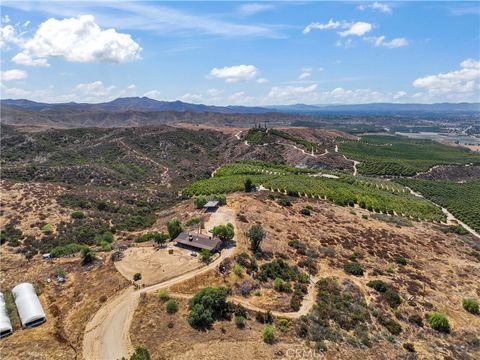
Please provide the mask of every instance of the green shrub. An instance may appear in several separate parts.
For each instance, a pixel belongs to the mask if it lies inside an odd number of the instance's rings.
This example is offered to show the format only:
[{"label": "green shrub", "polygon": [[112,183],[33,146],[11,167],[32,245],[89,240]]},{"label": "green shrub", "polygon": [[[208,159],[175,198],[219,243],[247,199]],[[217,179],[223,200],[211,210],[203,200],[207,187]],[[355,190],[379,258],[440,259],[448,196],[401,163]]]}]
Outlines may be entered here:
[{"label": "green shrub", "polygon": [[51,234],[53,231],[53,226],[50,224],[45,224],[41,229],[41,231],[45,234]]},{"label": "green shrub", "polygon": [[221,206],[223,206],[227,204],[227,199],[225,195],[220,194],[218,195],[214,195],[212,199],[214,200],[212,201],[218,201],[218,205]]},{"label": "green shrub", "polygon": [[263,341],[266,343],[271,344],[274,342],[275,338],[275,329],[274,327],[270,325],[265,325],[262,331]]},{"label": "green shrub", "polygon": [[291,325],[291,321],[285,318],[278,318],[275,323],[276,327],[282,332],[287,332],[289,329]]},{"label": "green shrub", "polygon": [[196,199],[195,197],[194,203],[197,209],[202,209],[205,204],[207,203],[207,199],[204,197],[197,197]]},{"label": "green shrub", "polygon": [[215,320],[225,318],[228,311],[228,305],[226,300],[229,290],[225,287],[220,287],[216,288],[210,287],[202,289],[194,295],[194,297],[190,299],[189,304],[190,314],[189,312],[188,321],[192,327],[199,328],[203,328],[210,327]]},{"label": "green shrub", "polygon": [[378,317],[380,324],[384,326],[392,335],[398,335],[401,333],[402,329],[401,325],[393,319],[388,316],[389,315],[383,314]]},{"label": "green shrub", "polygon": [[226,242],[231,241],[234,237],[234,226],[230,223],[225,224],[227,225],[219,225],[214,227],[212,231],[213,235],[218,237],[218,238],[224,242]]},{"label": "green shrub", "polygon": [[367,286],[368,286],[374,289],[379,292],[383,293],[387,291],[387,287],[385,283],[381,280],[372,280],[368,282]]},{"label": "green shrub", "polygon": [[56,247],[50,251],[50,255],[54,258],[61,257],[73,254],[81,251],[89,247],[86,245],[75,243],[65,245]]},{"label": "green shrub", "polygon": [[242,266],[238,263],[236,263],[233,268],[233,271],[236,276],[241,277],[242,275]]},{"label": "green shrub", "polygon": [[158,297],[160,301],[165,302],[169,300],[170,300],[170,295],[167,289],[162,289],[158,291]]},{"label": "green shrub", "polygon": [[81,251],[82,255],[82,265],[87,265],[94,262],[96,257],[95,253],[89,248],[87,247],[84,248],[83,247]]},{"label": "green shrub", "polygon": [[188,226],[197,225],[201,223],[201,219],[199,218],[191,218],[185,222],[185,225]]},{"label": "green shrub", "polygon": [[245,326],[246,318],[244,316],[240,315],[236,315],[235,318],[235,325],[239,328],[244,328]]},{"label": "green shrub", "polygon": [[261,246],[260,248],[261,242],[265,239],[266,235],[266,234],[263,228],[260,224],[255,224],[251,226],[246,235],[250,242],[252,251],[256,253],[257,252],[261,251]]},{"label": "green shrub", "polygon": [[148,351],[145,347],[141,346],[140,346],[136,348],[134,353],[131,355],[130,360],[151,360],[151,357]]},{"label": "green shrub", "polygon": [[401,302],[401,299],[398,293],[394,290],[390,288],[388,289],[387,289],[383,296],[389,305],[393,308],[395,308],[399,306]]},{"label": "green shrub", "polygon": [[280,278],[276,278],[273,283],[274,289],[280,292],[290,292],[292,291],[290,283],[285,281]]},{"label": "green shrub", "polygon": [[436,312],[432,312],[434,313],[429,314],[427,318],[427,320],[430,326],[431,327],[436,330],[440,332],[449,333],[450,331],[450,325],[447,317],[443,314]]},{"label": "green shrub", "polygon": [[173,219],[167,222],[167,227],[170,239],[174,240],[183,230],[182,229],[181,222],[177,219]]},{"label": "green shrub", "polygon": [[210,263],[211,259],[211,258],[213,255],[214,254],[210,251],[206,249],[202,249],[199,254],[200,255],[200,259],[202,262],[207,264]]},{"label": "green shrub", "polygon": [[408,262],[406,258],[402,256],[399,255],[395,257],[395,262],[400,265],[404,266],[407,265]]},{"label": "green shrub", "polygon": [[244,184],[244,191],[248,193],[253,191],[255,190],[255,186],[254,186],[251,178],[246,178]]},{"label": "green shrub", "polygon": [[344,264],[344,269],[346,272],[355,276],[363,276],[364,271],[363,270],[362,266],[360,264],[356,263],[349,262]]},{"label": "green shrub", "polygon": [[477,301],[478,300],[465,298],[462,302],[463,308],[467,311],[473,314],[477,315],[480,313],[479,310],[479,302]]},{"label": "green shrub", "polygon": [[71,213],[71,217],[74,219],[81,219],[85,218],[85,214],[81,211],[75,211]]},{"label": "green shrub", "polygon": [[165,305],[166,307],[166,311],[170,314],[172,314],[178,311],[178,304],[176,300],[172,299],[171,299],[167,301]]},{"label": "green shrub", "polygon": [[279,198],[278,200],[277,198],[277,203],[282,206],[285,207],[290,207],[292,204],[290,200],[286,198]]},{"label": "green shrub", "polygon": [[134,282],[135,281],[137,281],[141,280],[142,276],[141,277],[141,273],[135,273],[133,277]]},{"label": "green shrub", "polygon": [[300,212],[302,215],[309,216],[311,215],[311,211],[307,208],[306,207],[302,208]]}]

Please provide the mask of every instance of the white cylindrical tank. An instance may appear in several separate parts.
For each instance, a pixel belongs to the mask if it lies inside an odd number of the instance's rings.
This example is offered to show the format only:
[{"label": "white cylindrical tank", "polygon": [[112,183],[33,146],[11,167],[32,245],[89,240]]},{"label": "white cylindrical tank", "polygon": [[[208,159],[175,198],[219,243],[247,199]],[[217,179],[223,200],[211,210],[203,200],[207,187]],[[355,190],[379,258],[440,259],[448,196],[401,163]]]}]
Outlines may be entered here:
[{"label": "white cylindrical tank", "polygon": [[0,338],[13,334],[13,330],[9,316],[7,312],[6,306],[3,293],[0,292]]},{"label": "white cylindrical tank", "polygon": [[22,283],[12,288],[12,293],[14,297],[18,313],[23,327],[34,327],[39,325],[46,321],[45,314],[42,307],[38,297],[32,284],[28,283]]}]

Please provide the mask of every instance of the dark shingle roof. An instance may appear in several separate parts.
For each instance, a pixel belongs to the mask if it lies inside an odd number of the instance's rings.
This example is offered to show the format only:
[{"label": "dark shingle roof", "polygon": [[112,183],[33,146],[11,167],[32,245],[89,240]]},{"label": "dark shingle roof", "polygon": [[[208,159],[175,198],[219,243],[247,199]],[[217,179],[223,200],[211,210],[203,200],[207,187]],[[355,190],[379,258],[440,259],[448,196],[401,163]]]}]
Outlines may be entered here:
[{"label": "dark shingle roof", "polygon": [[216,248],[221,244],[221,240],[215,237],[211,237],[207,235],[199,234],[191,234],[191,238],[188,232],[183,232],[174,240],[178,243],[202,249],[212,250]]}]

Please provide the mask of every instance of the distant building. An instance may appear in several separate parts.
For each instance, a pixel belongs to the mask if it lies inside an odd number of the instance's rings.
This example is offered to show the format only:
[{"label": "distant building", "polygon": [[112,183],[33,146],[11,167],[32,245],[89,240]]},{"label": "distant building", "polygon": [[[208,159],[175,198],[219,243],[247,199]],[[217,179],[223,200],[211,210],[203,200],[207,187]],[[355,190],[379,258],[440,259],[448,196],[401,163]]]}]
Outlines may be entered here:
[{"label": "distant building", "polygon": [[215,212],[218,207],[218,201],[209,201],[202,207],[208,212]]},{"label": "distant building", "polygon": [[0,292],[0,338],[2,338],[11,335],[13,332],[13,330],[9,316],[7,312],[6,306],[3,293]]},{"label": "distant building", "polygon": [[46,321],[46,317],[39,299],[32,284],[28,283],[22,283],[12,288],[12,293],[14,297],[17,310],[23,327],[26,328],[38,326]]},{"label": "distant building", "polygon": [[220,250],[222,242],[219,238],[206,235],[202,234],[194,234],[183,232],[175,239],[177,246],[189,249],[198,251],[204,249],[208,250],[212,252],[216,252]]}]

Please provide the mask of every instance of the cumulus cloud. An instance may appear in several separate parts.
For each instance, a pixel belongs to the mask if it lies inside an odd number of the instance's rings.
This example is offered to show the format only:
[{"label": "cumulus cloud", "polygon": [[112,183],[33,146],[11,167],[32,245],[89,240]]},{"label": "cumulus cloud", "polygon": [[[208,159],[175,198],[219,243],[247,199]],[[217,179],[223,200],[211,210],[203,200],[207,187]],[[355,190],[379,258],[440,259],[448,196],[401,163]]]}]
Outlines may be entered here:
[{"label": "cumulus cloud", "polygon": [[254,80],[258,76],[259,72],[257,68],[253,65],[239,65],[237,66],[226,67],[220,68],[213,68],[210,73],[210,76],[224,80],[228,83],[234,83],[242,81]]},{"label": "cumulus cloud", "polygon": [[376,47],[397,48],[407,46],[409,45],[409,41],[405,38],[395,38],[389,41],[385,41],[386,37],[384,36],[381,36],[377,37],[366,37],[365,40],[366,40],[373,43]]},{"label": "cumulus cloud", "polygon": [[239,105],[243,105],[251,103],[254,99],[253,97],[249,96],[245,93],[245,92],[241,91],[233,94],[228,97],[228,100],[229,104]]},{"label": "cumulus cloud", "polygon": [[408,95],[407,94],[405,91],[398,91],[393,97],[394,100],[399,100],[397,99],[403,98]]},{"label": "cumulus cloud", "polygon": [[331,19],[326,23],[312,22],[304,28],[303,33],[306,34],[310,33],[313,29],[321,30],[325,30],[336,29],[340,27],[345,26],[345,22],[335,21]]},{"label": "cumulus cloud", "polygon": [[382,12],[383,13],[388,13],[388,14],[392,13],[392,9],[388,4],[382,3],[375,1],[374,3],[366,5],[362,5],[358,6],[358,9],[361,10],[371,9]]},{"label": "cumulus cloud", "polygon": [[264,84],[269,82],[270,81],[266,78],[260,78],[255,81],[259,84]]},{"label": "cumulus cloud", "polygon": [[25,71],[17,69],[11,69],[13,70],[1,71],[0,75],[1,77],[1,81],[8,81],[24,79],[28,77],[28,75]]},{"label": "cumulus cloud", "polygon": [[60,20],[51,18],[41,24],[32,38],[26,40],[19,44],[23,50],[11,60],[24,65],[45,66],[49,57],[61,57],[71,62],[89,62],[122,63],[133,61],[140,58],[141,46],[133,40],[129,34],[118,33],[115,29],[102,29],[96,24],[93,15],[81,15],[77,17]]},{"label": "cumulus cloud", "polygon": [[203,101],[203,96],[200,94],[195,94],[187,93],[180,97],[181,102],[182,101],[192,103],[199,103]]},{"label": "cumulus cloud", "polygon": [[95,81],[90,83],[81,83],[77,85],[74,89],[75,93],[81,96],[87,96],[97,98],[102,98],[109,97],[112,93],[112,92],[116,87],[113,85],[109,86],[105,86],[102,81]]},{"label": "cumulus cloud", "polygon": [[364,22],[357,22],[353,24],[346,30],[338,33],[338,34],[343,37],[350,36],[362,36],[369,32],[373,29],[373,27],[370,23]]},{"label": "cumulus cloud", "polygon": [[280,103],[284,103],[297,101],[298,99],[302,98],[302,95],[312,93],[316,90],[317,86],[316,84],[311,84],[313,85],[301,87],[301,86],[272,87],[266,98],[267,102],[276,103],[274,102]]},{"label": "cumulus cloud", "polygon": [[4,26],[0,26],[0,49],[7,49],[9,43],[17,45],[21,44],[22,40],[18,34],[15,28],[11,25],[6,25]]},{"label": "cumulus cloud", "polygon": [[440,73],[436,75],[430,75],[416,79],[413,83],[414,87],[426,89],[431,96],[434,96],[442,94],[449,94],[453,95],[473,93],[479,91],[480,73],[480,62],[474,59],[467,59],[460,63],[460,68],[461,69],[445,73]]}]

